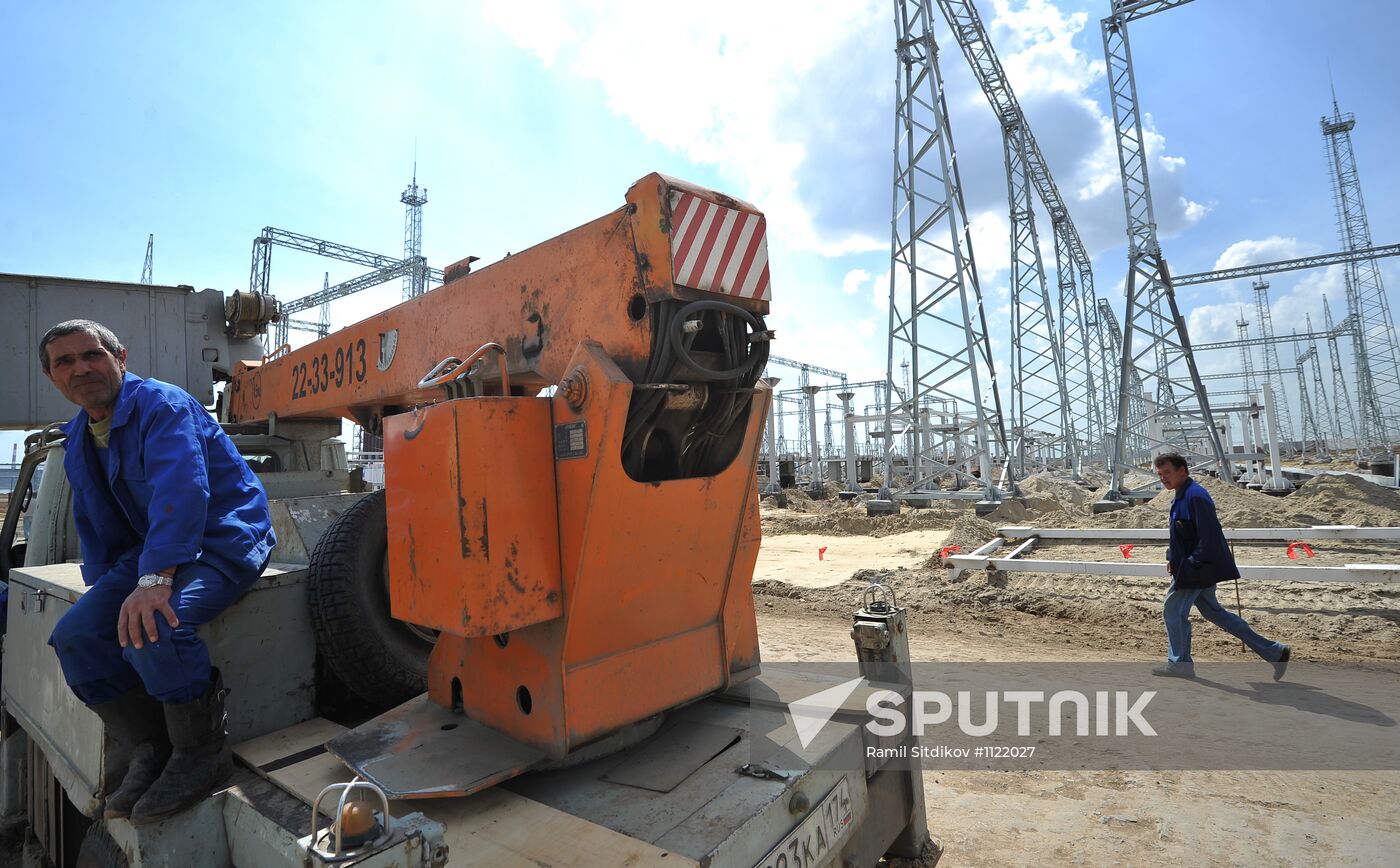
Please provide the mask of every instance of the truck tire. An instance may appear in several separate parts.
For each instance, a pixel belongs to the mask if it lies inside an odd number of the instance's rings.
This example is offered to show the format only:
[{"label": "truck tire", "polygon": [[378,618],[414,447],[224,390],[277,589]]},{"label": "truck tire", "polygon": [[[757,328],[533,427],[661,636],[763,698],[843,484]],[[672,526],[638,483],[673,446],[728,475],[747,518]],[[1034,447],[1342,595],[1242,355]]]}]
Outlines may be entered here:
[{"label": "truck tire", "polygon": [[333,521],[314,548],[308,571],[310,611],[319,655],[326,669],[351,694],[379,711],[393,707],[427,690],[427,662],[434,643],[431,633],[391,617],[387,578],[387,533],[385,495],[381,489],[358,500]]}]

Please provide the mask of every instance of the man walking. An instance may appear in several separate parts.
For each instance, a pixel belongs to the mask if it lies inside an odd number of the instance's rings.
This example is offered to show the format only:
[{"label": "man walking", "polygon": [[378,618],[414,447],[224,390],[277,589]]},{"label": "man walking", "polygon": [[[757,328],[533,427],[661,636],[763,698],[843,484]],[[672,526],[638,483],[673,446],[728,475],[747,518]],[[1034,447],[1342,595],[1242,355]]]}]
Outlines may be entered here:
[{"label": "man walking", "polygon": [[1151,670],[1156,676],[1194,677],[1194,664],[1190,653],[1191,637],[1190,613],[1193,606],[1211,623],[1240,639],[1259,656],[1273,664],[1275,681],[1282,678],[1290,658],[1290,646],[1263,637],[1250,628],[1243,618],[1220,605],[1215,595],[1215,584],[1240,577],[1239,572],[1217,516],[1213,500],[1203,486],[1191,479],[1186,461],[1180,454],[1157,455],[1153,463],[1163,487],[1175,491],[1170,513],[1170,536],[1167,558],[1168,572],[1173,578],[1164,606],[1164,620],[1169,644],[1168,663]]},{"label": "man walking", "polygon": [[275,543],[265,491],[227,436],[199,402],[178,387],[126,372],[126,350],[109,328],[89,320],[71,320],[50,328],[37,348],[43,370],[63,395],[82,409],[66,426],[64,469],[73,491],[73,508],[83,555],[84,596],[58,621],[50,638],[70,689],[102,719],[106,733],[131,751],[131,761],[119,786],[104,785],[105,817],[128,817],[137,824],[169,817],[199,802],[232,773],[232,762],[226,739],[223,685],[196,628],[216,617],[260,577]]}]

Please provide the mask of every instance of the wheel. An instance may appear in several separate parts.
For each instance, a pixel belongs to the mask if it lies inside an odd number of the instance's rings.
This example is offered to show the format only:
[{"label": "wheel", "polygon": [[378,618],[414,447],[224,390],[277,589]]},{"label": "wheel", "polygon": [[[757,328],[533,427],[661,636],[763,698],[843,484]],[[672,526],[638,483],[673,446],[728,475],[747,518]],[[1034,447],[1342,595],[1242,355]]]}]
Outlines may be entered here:
[{"label": "wheel", "polygon": [[334,520],[315,547],[308,570],[310,611],[319,654],[328,672],[352,695],[380,711],[395,706],[427,690],[427,661],[437,636],[431,631],[393,618],[390,612],[387,559],[387,533],[385,495],[381,489],[361,498]]},{"label": "wheel", "polygon": [[92,823],[88,828],[83,838],[74,864],[79,868],[128,868],[129,864],[128,858],[108,832],[104,824],[100,820]]}]

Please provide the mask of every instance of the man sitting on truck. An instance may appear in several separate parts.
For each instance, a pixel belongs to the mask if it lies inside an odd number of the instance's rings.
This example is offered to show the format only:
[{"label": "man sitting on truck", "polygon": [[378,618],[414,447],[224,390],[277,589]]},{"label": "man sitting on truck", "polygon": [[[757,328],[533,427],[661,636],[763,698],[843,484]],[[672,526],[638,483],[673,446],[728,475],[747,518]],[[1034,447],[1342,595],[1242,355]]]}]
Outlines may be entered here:
[{"label": "man sitting on truck", "polygon": [[126,350],[107,326],[79,318],[55,325],[42,338],[38,351],[43,371],[62,394],[82,409],[67,425],[64,469],[73,491],[73,508],[83,556],[84,595],[57,624],[50,638],[70,689],[102,719],[107,734],[130,748],[132,758],[121,784],[105,793],[104,817],[128,817],[137,824],[163,819],[197,804],[232,773],[231,755],[226,742],[224,688],[197,628],[215,618],[259,578],[275,544],[267,498],[261,484],[211,415],[194,397],[176,386],[126,372]]}]

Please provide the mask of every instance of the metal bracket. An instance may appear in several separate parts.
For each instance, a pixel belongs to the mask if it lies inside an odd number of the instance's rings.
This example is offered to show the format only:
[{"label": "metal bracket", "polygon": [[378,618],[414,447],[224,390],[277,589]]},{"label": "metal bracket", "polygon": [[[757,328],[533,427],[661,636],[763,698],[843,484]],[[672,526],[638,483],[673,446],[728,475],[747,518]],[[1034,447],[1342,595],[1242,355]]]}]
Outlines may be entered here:
[{"label": "metal bracket", "polygon": [[31,614],[43,612],[45,607],[45,599],[48,595],[46,591],[42,590],[24,591],[21,597],[20,602],[21,611],[27,614]]},{"label": "metal bracket", "polygon": [[786,782],[793,779],[793,773],[773,769],[761,764],[746,763],[736,768],[736,773],[742,775],[760,779]]}]

